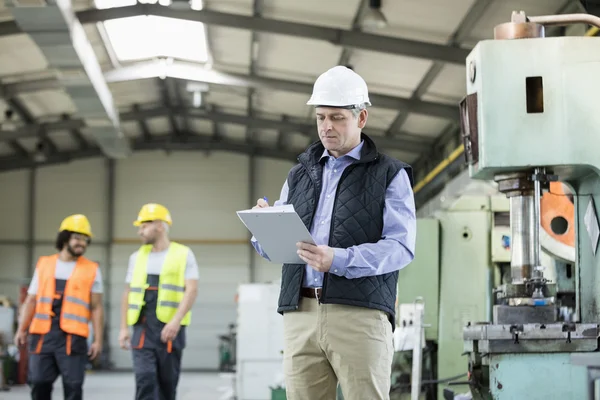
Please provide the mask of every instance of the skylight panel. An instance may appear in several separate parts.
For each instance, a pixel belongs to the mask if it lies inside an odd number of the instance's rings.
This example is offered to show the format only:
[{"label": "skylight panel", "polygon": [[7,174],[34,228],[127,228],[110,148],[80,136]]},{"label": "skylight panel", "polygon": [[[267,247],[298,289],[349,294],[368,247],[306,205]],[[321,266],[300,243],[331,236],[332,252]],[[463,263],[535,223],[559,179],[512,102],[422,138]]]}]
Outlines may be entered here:
[{"label": "skylight panel", "polygon": [[[182,20],[157,16],[136,16],[109,20],[103,23],[108,38],[118,60],[123,62],[150,59],[159,57],[172,58],[201,63],[206,63],[209,59],[205,26],[201,22]],[[106,8],[131,6],[136,4],[136,0],[95,0],[97,9]]]}]

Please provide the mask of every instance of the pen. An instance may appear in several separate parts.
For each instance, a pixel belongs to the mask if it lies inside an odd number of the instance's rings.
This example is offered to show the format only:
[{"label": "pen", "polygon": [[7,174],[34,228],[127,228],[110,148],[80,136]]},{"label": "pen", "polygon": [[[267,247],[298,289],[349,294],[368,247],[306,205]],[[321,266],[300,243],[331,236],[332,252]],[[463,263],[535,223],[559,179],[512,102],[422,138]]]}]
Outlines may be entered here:
[{"label": "pen", "polygon": [[262,198],[267,202],[268,202],[268,198],[265,196]]}]

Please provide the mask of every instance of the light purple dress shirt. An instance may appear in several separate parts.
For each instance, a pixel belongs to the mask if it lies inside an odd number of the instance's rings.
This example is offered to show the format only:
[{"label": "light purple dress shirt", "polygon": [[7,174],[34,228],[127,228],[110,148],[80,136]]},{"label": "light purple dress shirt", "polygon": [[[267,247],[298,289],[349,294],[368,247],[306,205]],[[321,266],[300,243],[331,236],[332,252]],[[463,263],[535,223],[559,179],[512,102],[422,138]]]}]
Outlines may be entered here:
[{"label": "light purple dress shirt", "polygon": [[[334,259],[329,272],[349,279],[379,275],[402,269],[412,261],[414,257],[416,234],[416,222],[414,196],[407,173],[403,169],[393,179],[387,189],[384,209],[382,237],[378,242],[361,244],[346,249],[334,248]],[[340,178],[345,168],[360,158],[360,153],[364,142],[362,142],[347,154],[336,159],[326,149],[321,158],[327,157],[322,176],[323,181],[321,194],[310,232],[317,245],[328,245],[335,193]],[[307,265],[302,286],[310,288],[322,287],[324,274],[315,270]],[[288,194],[288,184],[286,180],[281,191],[280,197],[273,206],[286,205]],[[268,256],[253,236],[251,241],[258,254],[268,260]]]}]

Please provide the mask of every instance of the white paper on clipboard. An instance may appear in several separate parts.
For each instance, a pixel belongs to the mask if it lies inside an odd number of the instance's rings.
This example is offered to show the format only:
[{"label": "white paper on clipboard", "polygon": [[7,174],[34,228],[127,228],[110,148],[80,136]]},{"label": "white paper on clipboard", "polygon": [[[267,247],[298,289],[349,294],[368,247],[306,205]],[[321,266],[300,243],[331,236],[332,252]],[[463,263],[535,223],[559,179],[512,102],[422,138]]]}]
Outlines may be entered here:
[{"label": "white paper on clipboard", "polygon": [[314,240],[306,227],[292,205],[283,205],[285,206],[269,207],[239,211],[238,210],[237,215],[252,234],[267,254],[271,262],[287,264],[306,264],[297,254],[296,242],[304,242],[315,244]]}]

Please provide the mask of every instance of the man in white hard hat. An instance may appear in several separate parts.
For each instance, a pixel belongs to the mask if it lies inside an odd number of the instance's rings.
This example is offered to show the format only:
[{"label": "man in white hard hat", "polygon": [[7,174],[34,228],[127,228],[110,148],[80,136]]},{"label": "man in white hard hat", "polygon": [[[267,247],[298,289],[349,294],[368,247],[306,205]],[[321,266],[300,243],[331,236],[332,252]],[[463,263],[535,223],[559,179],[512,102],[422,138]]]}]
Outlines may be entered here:
[{"label": "man in white hard hat", "polygon": [[[312,144],[298,159],[299,163],[291,169],[275,205],[292,204],[318,245],[298,243],[298,253],[305,264],[283,266],[278,311],[284,315],[284,366],[287,400],[335,400],[338,380],[346,400],[389,399],[392,359],[394,351],[393,336],[398,271],[413,260],[416,231],[412,168],[407,164],[380,153],[375,144],[362,130],[367,122],[368,113],[366,107],[371,105],[366,82],[357,74],[344,66],[337,66],[322,74],[315,82],[313,93],[307,104],[314,106],[320,140]],[[269,259],[254,237],[252,241],[258,253]],[[259,199],[255,207],[269,207],[265,199]]]},{"label": "man in white hard hat", "polygon": [[[185,329],[191,322],[191,310],[197,295],[197,284],[199,276],[198,266],[193,251],[186,246],[169,240],[168,234],[172,219],[168,209],[161,204],[150,203],[143,206],[134,222],[143,241],[143,245],[130,256],[126,280],[127,285],[122,297],[120,345],[124,350],[133,347],[133,361],[136,384],[136,400],[175,400],[181,365],[182,355],[186,344]],[[133,336],[130,341],[129,326],[133,326]]]}]

